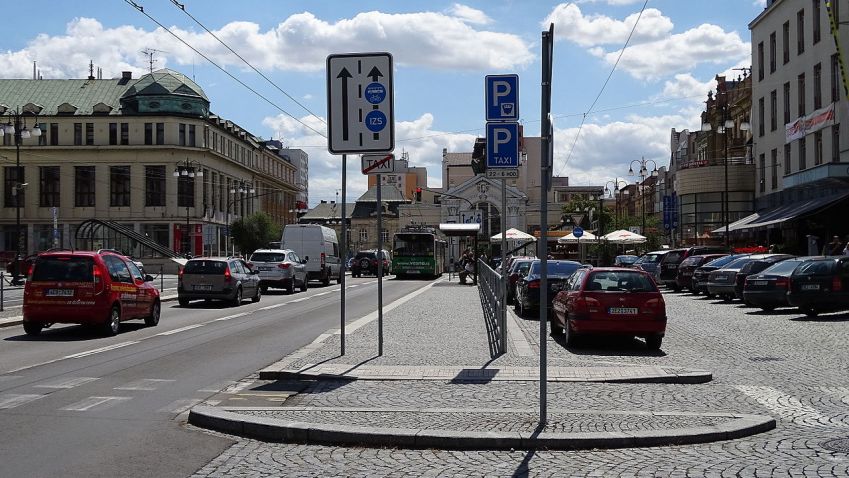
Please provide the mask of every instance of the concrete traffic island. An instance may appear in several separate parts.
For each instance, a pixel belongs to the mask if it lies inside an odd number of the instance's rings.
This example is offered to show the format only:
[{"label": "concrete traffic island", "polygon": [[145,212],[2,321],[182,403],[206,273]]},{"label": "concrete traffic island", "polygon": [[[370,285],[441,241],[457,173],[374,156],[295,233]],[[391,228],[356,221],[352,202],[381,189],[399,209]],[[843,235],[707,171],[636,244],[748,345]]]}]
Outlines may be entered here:
[{"label": "concrete traffic island", "polygon": [[745,437],[774,429],[777,423],[771,417],[747,414],[627,411],[583,411],[550,409],[548,426],[538,430],[536,410],[506,409],[434,409],[310,407],[220,407],[198,406],[191,410],[188,421],[193,425],[238,436],[266,441],[305,444],[454,450],[467,449],[547,449],[570,450],[623,448],[680,445],[720,441]]}]

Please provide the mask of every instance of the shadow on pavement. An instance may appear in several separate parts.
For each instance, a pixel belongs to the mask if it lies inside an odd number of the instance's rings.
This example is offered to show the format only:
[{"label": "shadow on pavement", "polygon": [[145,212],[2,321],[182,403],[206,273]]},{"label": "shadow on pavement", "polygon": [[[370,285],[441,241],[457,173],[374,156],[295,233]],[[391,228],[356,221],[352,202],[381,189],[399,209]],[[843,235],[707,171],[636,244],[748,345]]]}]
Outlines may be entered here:
[{"label": "shadow on pavement", "polygon": [[665,357],[667,354],[661,350],[656,351],[648,350],[644,342],[634,337],[586,336],[579,338],[577,346],[566,346],[565,341],[565,336],[562,334],[551,334],[552,338],[565,349],[574,354],[579,355],[622,356],[632,356]]},{"label": "shadow on pavement", "polygon": [[[528,451],[522,461],[511,476],[515,478],[519,477],[524,478],[530,476],[530,468],[529,464],[536,455],[537,450],[533,449]],[[545,428],[545,424],[541,423],[537,425],[537,426],[531,436],[532,440],[536,439]]]},{"label": "shadow on pavement", "polygon": [[[24,334],[8,337],[3,340],[7,341],[38,342],[38,341],[53,342],[72,342],[101,339],[106,338],[102,331],[102,327],[94,325],[56,324],[54,327],[42,329],[39,335],[35,336],[31,336]],[[131,322],[122,322],[118,336],[149,327],[140,321],[133,321]]]},{"label": "shadow on pavement", "polygon": [[746,312],[746,315],[760,316],[781,315],[792,315],[799,314],[798,310],[790,308],[786,308],[782,309],[777,309],[770,311],[759,309]]},{"label": "shadow on pavement", "polygon": [[[803,316],[791,318],[790,320],[800,322],[820,322],[824,323],[833,322],[849,322],[849,313],[843,313],[835,315],[821,315],[814,317]],[[794,312],[798,313],[798,311],[794,311]]]}]

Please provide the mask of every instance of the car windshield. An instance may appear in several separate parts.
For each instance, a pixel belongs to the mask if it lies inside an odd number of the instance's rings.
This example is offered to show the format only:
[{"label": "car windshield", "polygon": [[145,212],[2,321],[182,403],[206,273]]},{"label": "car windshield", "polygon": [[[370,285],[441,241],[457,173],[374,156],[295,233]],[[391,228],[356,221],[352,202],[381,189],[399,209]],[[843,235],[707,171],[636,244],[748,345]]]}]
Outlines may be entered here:
[{"label": "car windshield", "polygon": [[639,265],[640,264],[647,263],[656,263],[663,259],[663,255],[657,254],[647,254],[643,256],[638,260]]},{"label": "car windshield", "polygon": [[826,260],[824,261],[813,261],[807,262],[799,266],[794,273],[796,275],[813,275],[830,274],[832,270],[833,261]]},{"label": "car windshield", "polygon": [[714,260],[704,265],[706,266],[720,268],[718,267],[723,267],[728,264],[745,256],[737,255],[728,255],[730,256],[725,256]]},{"label": "car windshield", "polygon": [[32,281],[93,282],[93,259],[86,257],[58,256],[56,257],[44,257],[37,259],[35,263],[32,277]]},{"label": "car windshield", "polygon": [[225,262],[212,260],[191,260],[185,266],[183,272],[185,274],[223,274],[228,265]]},{"label": "car windshield", "polygon": [[798,266],[805,261],[793,260],[787,260],[775,264],[762,271],[763,274],[781,275],[786,276],[790,275]]},{"label": "car windshield", "polygon": [[625,255],[621,256],[617,256],[615,260],[621,264],[628,264],[626,265],[634,264],[638,259],[638,257],[629,255]]},{"label": "car windshield", "polygon": [[[569,275],[582,266],[580,263],[568,261],[548,261],[547,267],[548,267],[548,275]],[[540,272],[541,262],[534,262],[531,269],[531,274],[538,275]]]},{"label": "car windshield", "polygon": [[250,255],[250,262],[284,262],[286,259],[286,253],[282,252],[258,252]]},{"label": "car windshield", "polygon": [[677,263],[681,261],[684,256],[684,251],[671,251],[663,258],[663,262],[668,263]]},{"label": "car windshield", "polygon": [[686,259],[681,263],[681,266],[691,266],[698,265],[702,258],[697,256],[693,256]]},{"label": "car windshield", "polygon": [[595,272],[591,272],[586,283],[585,290],[590,291],[629,292],[656,292],[657,288],[653,281],[647,276],[638,272],[622,271],[599,271]]},{"label": "car windshield", "polygon": [[748,257],[743,257],[732,261],[722,267],[722,269],[731,270],[739,270],[745,265],[754,260]]},{"label": "car windshield", "polygon": [[517,265],[516,272],[521,276],[522,276],[526,275],[532,263],[531,261],[522,261]]}]

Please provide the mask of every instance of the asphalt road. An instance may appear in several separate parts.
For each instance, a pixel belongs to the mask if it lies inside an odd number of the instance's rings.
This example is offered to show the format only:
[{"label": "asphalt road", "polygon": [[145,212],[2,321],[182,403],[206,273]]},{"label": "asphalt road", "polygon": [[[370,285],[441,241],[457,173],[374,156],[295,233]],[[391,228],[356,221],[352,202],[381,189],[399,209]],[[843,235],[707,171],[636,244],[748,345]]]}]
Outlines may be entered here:
[{"label": "asphalt road", "polygon": [[[188,476],[230,447],[231,439],[184,428],[185,411],[193,405],[226,392],[240,391],[240,380],[306,344],[325,331],[339,325],[339,286],[320,287],[312,284],[308,292],[291,295],[268,293],[257,305],[247,302],[237,308],[199,302],[184,308],[171,301],[164,304],[161,321],[158,327],[147,327],[141,322],[127,322],[119,335],[107,338],[80,326],[55,326],[34,338],[25,336],[21,327],[0,328],[0,461],[3,476]],[[376,310],[376,278],[347,279],[347,318],[351,322]],[[428,284],[423,281],[400,281],[389,279],[384,281],[384,304],[388,304]]]}]

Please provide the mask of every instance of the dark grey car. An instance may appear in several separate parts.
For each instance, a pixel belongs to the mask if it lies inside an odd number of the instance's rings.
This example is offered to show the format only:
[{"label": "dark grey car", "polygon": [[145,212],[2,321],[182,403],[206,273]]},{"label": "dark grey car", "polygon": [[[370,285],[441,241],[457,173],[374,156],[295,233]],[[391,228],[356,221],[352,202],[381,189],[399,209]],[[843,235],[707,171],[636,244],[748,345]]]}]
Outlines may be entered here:
[{"label": "dark grey car", "polygon": [[262,293],[259,284],[259,271],[253,270],[241,259],[235,258],[196,258],[188,261],[180,272],[178,282],[178,301],[181,306],[187,306],[191,300],[224,300],[235,306],[240,305],[245,297],[249,297],[254,302],[259,302]]}]

